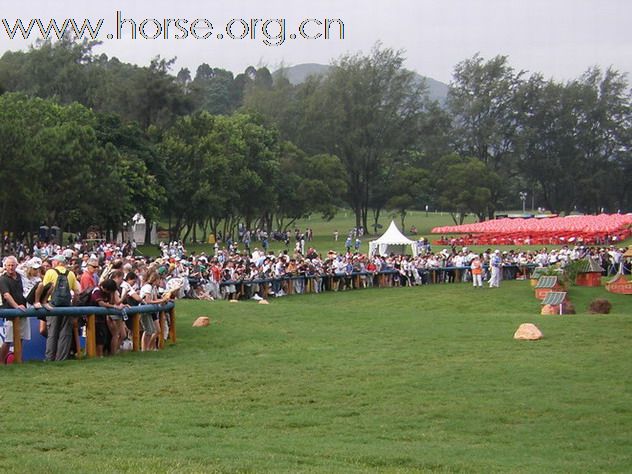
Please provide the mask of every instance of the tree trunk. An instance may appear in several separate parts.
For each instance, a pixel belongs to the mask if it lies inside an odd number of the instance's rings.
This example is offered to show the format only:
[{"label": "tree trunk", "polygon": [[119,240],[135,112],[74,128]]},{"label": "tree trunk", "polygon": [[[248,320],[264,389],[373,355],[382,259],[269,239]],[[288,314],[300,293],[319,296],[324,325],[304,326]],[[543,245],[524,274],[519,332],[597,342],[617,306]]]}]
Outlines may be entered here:
[{"label": "tree trunk", "polygon": [[262,227],[268,234],[270,237],[272,230],[272,217],[273,216],[268,213],[266,213],[264,220],[264,222],[262,222]]},{"label": "tree trunk", "polygon": [[355,224],[358,229],[362,224],[362,210],[360,206],[358,204],[357,206],[353,208],[355,216],[356,224]]},{"label": "tree trunk", "polygon": [[[377,227],[379,219],[380,213],[381,213],[381,209],[374,209],[373,211],[374,223],[373,228],[375,233],[377,233]],[[368,229],[365,229],[367,233],[368,235]]]},{"label": "tree trunk", "polygon": [[[186,230],[184,235],[183,236],[182,241],[185,242],[186,242],[189,235],[192,229],[192,225],[190,223],[186,223],[185,226]],[[176,240],[178,239],[173,239]]]},{"label": "tree trunk", "polygon": [[202,233],[202,239],[203,243],[206,243],[207,241],[207,234],[208,224],[210,220],[210,218],[208,219],[204,219],[201,221]]},{"label": "tree trunk", "polygon": [[175,226],[171,229],[170,228],[169,235],[170,241],[174,241],[179,240],[178,237],[179,236],[183,226],[182,221],[182,220],[179,216],[176,220]]},{"label": "tree trunk", "polygon": [[[172,241],[172,215],[170,211],[168,214],[168,228],[170,241]],[[146,227],[147,229],[147,225],[146,223]]]},{"label": "tree trunk", "polygon": [[283,230],[286,231],[295,223],[297,219],[295,218],[293,218],[286,224]]},{"label": "tree trunk", "polygon": [[146,218],[145,234],[144,239],[145,245],[149,245],[152,243],[151,240],[152,230],[153,226],[153,222],[148,218]]},{"label": "tree trunk", "polygon": [[217,241],[217,232],[221,219],[219,218],[210,218],[210,225],[211,229],[210,230],[211,232],[214,236]]},{"label": "tree trunk", "polygon": [[370,231],[368,229],[368,207],[364,207],[362,210],[362,222],[361,226],[362,226],[366,235],[370,235]]}]

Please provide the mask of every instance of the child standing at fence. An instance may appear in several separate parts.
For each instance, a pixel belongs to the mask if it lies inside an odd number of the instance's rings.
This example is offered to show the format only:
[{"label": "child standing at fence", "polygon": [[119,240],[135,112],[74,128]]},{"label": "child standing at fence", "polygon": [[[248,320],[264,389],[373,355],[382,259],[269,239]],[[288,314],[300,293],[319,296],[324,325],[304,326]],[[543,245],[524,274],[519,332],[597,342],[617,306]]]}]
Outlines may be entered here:
[{"label": "child standing at fence", "polygon": [[477,287],[482,288],[482,264],[479,256],[475,256],[472,260],[470,264],[472,276],[473,283],[473,287]]},{"label": "child standing at fence", "polygon": [[[141,344],[141,351],[157,350],[156,344],[160,328],[157,313],[142,313],[141,319],[141,323],[143,330],[143,334]],[[167,302],[168,298],[164,299],[159,297],[159,288],[161,279],[161,275],[153,268],[146,277],[145,282],[141,288],[140,292],[140,296],[144,304],[161,304]]]}]

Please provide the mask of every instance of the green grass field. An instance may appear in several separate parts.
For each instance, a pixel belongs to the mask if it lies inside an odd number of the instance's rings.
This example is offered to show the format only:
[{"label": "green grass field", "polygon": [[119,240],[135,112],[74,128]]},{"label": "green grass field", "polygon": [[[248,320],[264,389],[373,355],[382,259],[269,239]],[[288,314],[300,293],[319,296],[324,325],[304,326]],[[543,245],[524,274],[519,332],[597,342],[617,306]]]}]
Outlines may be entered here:
[{"label": "green grass field", "polygon": [[[571,288],[570,295],[580,314],[569,316],[541,316],[529,282],[504,282],[499,290],[476,290],[465,284],[366,290],[272,299],[271,304],[183,301],[177,302],[178,343],[158,353],[131,353],[112,358],[51,364],[33,363],[0,368],[1,435],[0,468],[2,472],[84,473],[89,472],[476,472],[629,472],[632,465],[632,352],[632,297],[607,294],[603,288]],[[511,337],[520,323],[533,322],[541,328],[546,338],[536,342],[516,341]],[[611,315],[586,315],[587,304],[595,297],[606,297],[614,304]],[[212,318],[212,326],[192,329],[191,322],[201,314]]]}]

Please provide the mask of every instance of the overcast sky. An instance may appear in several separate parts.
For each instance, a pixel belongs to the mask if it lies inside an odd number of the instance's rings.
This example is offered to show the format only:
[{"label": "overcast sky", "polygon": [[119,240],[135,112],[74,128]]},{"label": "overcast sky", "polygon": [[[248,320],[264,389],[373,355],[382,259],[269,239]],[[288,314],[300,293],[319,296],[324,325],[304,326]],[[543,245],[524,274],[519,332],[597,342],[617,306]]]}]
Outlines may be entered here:
[{"label": "overcast sky", "polygon": [[[378,40],[385,46],[406,50],[406,66],[424,75],[446,82],[450,81],[454,65],[478,52],[487,59],[499,54],[508,55],[511,66],[560,80],[574,79],[590,66],[613,67],[630,75],[632,71],[632,0],[458,0],[324,1],[234,0],[230,1],[194,0],[190,1],[154,0],[88,2],[82,1],[0,0],[0,16],[12,28],[19,17],[26,26],[31,18],[40,18],[46,26],[52,17],[60,24],[67,18],[73,18],[79,23],[88,17],[95,26],[99,18],[104,19],[101,34],[104,43],[95,50],[124,61],[145,65],[157,54],[167,58],[178,57],[174,73],[181,67],[187,67],[193,72],[203,62],[239,73],[249,65],[266,65],[272,70],[283,64],[290,66],[308,62],[325,64],[345,53],[368,52]],[[117,10],[122,12],[122,18],[135,20],[137,29],[145,19],[145,36],[151,36],[157,33],[156,23],[164,25],[164,18],[181,20],[180,24],[189,28],[195,19],[208,20],[213,26],[212,30],[204,30],[205,22],[199,21],[195,33],[201,37],[208,34],[208,39],[195,39],[189,29],[187,38],[176,39],[176,34],[184,35],[171,24],[168,29],[169,39],[131,39],[131,22],[122,26],[123,39],[106,39],[108,33],[115,35]],[[267,46],[260,27],[267,20],[285,19],[285,41],[279,46]],[[302,20],[310,20],[302,31],[310,37],[323,32],[315,20],[325,23],[325,19],[340,19],[344,24],[344,39],[339,38],[337,28],[331,27],[332,38],[302,39],[298,30]],[[1,51],[23,49],[33,42],[8,38],[4,25],[0,25],[0,47]],[[230,39],[225,26],[234,19],[230,33],[236,37],[244,32],[244,24],[254,18],[261,19],[256,26],[255,38]],[[278,22],[268,22],[268,31],[271,38],[281,30]]]}]

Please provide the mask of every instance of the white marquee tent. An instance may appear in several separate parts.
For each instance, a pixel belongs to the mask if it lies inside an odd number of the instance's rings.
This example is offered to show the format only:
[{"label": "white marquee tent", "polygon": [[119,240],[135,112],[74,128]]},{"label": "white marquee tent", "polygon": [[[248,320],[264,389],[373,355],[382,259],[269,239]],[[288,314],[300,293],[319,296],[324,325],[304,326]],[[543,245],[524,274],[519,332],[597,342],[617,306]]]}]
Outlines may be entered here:
[{"label": "white marquee tent", "polygon": [[369,242],[369,255],[375,255],[376,253],[382,256],[387,256],[392,253],[397,254],[411,254],[416,257],[417,253],[417,242],[409,239],[401,233],[393,221],[392,221],[386,232],[376,240]]}]

